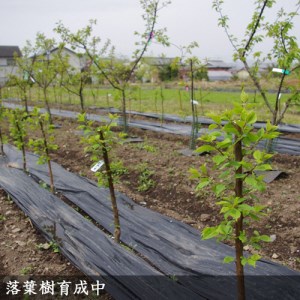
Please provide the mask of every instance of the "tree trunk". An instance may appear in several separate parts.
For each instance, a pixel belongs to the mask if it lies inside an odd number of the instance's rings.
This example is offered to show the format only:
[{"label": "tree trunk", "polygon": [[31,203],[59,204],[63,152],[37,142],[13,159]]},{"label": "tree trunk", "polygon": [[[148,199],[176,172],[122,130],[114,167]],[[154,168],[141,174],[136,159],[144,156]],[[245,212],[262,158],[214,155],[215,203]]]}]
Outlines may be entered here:
[{"label": "tree trunk", "polygon": [[23,165],[23,169],[27,174],[26,154],[25,145],[24,139],[23,141],[23,138],[20,133],[21,133],[21,129],[18,122],[16,114],[17,114],[15,110],[14,112],[15,124],[18,131],[18,133],[20,136],[21,144],[22,144],[21,148],[22,152]]},{"label": "tree trunk", "polygon": [[53,194],[54,194],[54,181],[52,169],[51,162],[49,154],[49,150],[48,146],[47,139],[44,129],[44,127],[42,121],[39,121],[39,124],[42,132],[44,144],[45,153],[46,153],[48,167],[50,180],[50,189]]},{"label": "tree trunk", "polygon": [[43,90],[45,105],[46,105],[46,109],[49,115],[49,118],[50,124],[53,124],[51,112],[50,107],[48,101],[47,94],[47,90],[45,87]]},{"label": "tree trunk", "polygon": [[24,98],[25,110],[27,114],[29,113],[28,106],[28,102],[26,88],[25,86],[24,93]]},{"label": "tree trunk", "polygon": [[84,101],[83,91],[81,88],[79,91],[80,103],[81,109],[81,113],[84,113],[85,112]]},{"label": "tree trunk", "polygon": [[2,131],[0,127],[0,155],[3,155],[1,156],[5,155],[4,151],[3,138]]},{"label": "tree trunk", "polygon": [[120,241],[121,230],[120,226],[119,215],[115,194],[113,181],[112,174],[110,167],[110,164],[107,150],[104,137],[102,130],[98,131],[100,138],[102,149],[103,157],[106,169],[107,177],[109,188],[112,206],[112,208],[114,216],[114,237],[116,242],[119,243]]},{"label": "tree trunk", "polygon": [[190,63],[191,81],[191,97],[192,115],[192,126],[191,133],[190,148],[191,150],[195,150],[196,129],[197,123],[196,125],[195,107],[193,102],[194,100],[194,79],[193,70],[193,61],[191,58]]},{"label": "tree trunk", "polygon": [[[236,222],[235,225],[235,240],[236,262],[236,268],[237,284],[238,300],[245,300],[245,293],[244,272],[244,268],[241,262],[241,258],[243,255],[243,244],[239,237],[243,229],[243,214]],[[242,142],[240,140],[236,142],[234,150],[235,161],[239,162],[243,160],[242,147]],[[240,178],[235,178],[235,193],[236,197],[243,198],[243,180]],[[243,173],[243,169],[241,165],[236,171],[236,175]],[[236,141],[238,138],[236,135]]]},{"label": "tree trunk", "polygon": [[125,133],[128,133],[127,114],[126,116],[126,99],[125,90],[122,90],[122,109],[123,125],[123,129]]},{"label": "tree trunk", "polygon": [[160,89],[161,101],[161,126],[163,125],[164,121],[164,98],[162,85]]},{"label": "tree trunk", "polygon": [[22,146],[22,150],[23,164],[23,169],[27,174],[27,170],[26,155],[25,147],[23,144]]}]

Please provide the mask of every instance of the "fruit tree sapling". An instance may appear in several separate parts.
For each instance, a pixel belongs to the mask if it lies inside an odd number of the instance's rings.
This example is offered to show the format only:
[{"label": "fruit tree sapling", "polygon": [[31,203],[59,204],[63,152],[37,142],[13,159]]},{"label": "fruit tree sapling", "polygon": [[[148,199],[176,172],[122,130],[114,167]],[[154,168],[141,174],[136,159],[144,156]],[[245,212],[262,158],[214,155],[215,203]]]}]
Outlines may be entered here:
[{"label": "fruit tree sapling", "polygon": [[28,114],[23,109],[19,109],[17,108],[15,109],[10,111],[8,114],[9,119],[10,123],[10,135],[12,139],[14,144],[18,149],[22,151],[23,169],[26,173],[27,172],[26,151],[26,144],[27,130],[26,126]]},{"label": "fruit tree sapling", "polygon": [[[137,47],[136,51],[133,54],[133,61],[124,63],[115,56],[115,48],[110,46],[110,41],[108,41],[99,49],[100,38],[92,36],[93,27],[96,23],[96,20],[91,20],[89,25],[75,33],[73,33],[61,23],[59,23],[55,30],[66,44],[70,44],[73,49],[83,49],[93,64],[104,79],[115,89],[121,92],[123,126],[124,132],[127,133],[128,129],[126,109],[127,90],[139,63],[148,49],[153,39],[155,38],[157,42],[163,45],[168,45],[168,41],[165,33],[165,29],[156,29],[158,16],[158,12],[170,3],[170,1],[154,0],[139,0],[143,11],[142,17],[144,21],[144,32],[142,33],[135,32],[135,35],[139,37],[139,42],[136,43]],[[108,59],[102,59],[105,55]]]},{"label": "fruit tree sapling", "polygon": [[[229,16],[225,14],[223,6],[227,1],[221,0],[213,0],[213,6],[219,14],[219,26],[223,27],[228,38],[234,50],[234,59],[242,62],[251,79],[272,116],[271,123],[278,126],[283,119],[287,110],[293,102],[299,101],[299,90],[294,86],[286,84],[290,92],[285,102],[280,99],[282,89],[288,74],[291,73],[300,67],[300,49],[298,45],[297,37],[293,33],[294,23],[294,19],[299,16],[300,0],[291,0],[291,5],[294,5],[294,9],[289,12],[283,8],[276,11],[276,0],[259,0],[253,1],[255,6],[250,23],[246,27],[244,37],[240,40],[233,35],[229,26],[230,20]],[[278,83],[276,97],[274,105],[270,95],[269,97],[262,85],[259,70],[262,64],[268,61],[273,63],[276,62],[276,66],[284,71],[281,75],[280,81]],[[260,49],[266,42],[271,40],[274,43],[269,53],[265,54]],[[254,61],[253,66],[249,66],[252,59]],[[271,19],[276,16],[275,20]]]},{"label": "fruit tree sapling", "polygon": [[110,161],[109,157],[109,153],[112,148],[114,144],[119,143],[124,136],[123,132],[117,136],[112,132],[111,128],[117,125],[115,121],[117,117],[110,114],[110,122],[106,124],[96,127],[93,126],[94,122],[92,121],[87,121],[86,114],[80,114],[78,117],[78,121],[82,124],[78,127],[84,130],[84,136],[82,140],[87,146],[85,149],[86,152],[91,153],[91,160],[97,163],[101,157],[104,161],[105,167],[105,172],[100,171],[95,173],[98,179],[98,184],[100,185],[104,184],[109,187],[111,201],[112,205],[112,209],[114,217],[114,237],[116,242],[119,243],[120,241],[121,231],[118,208],[115,194],[114,183],[114,179],[113,175]]},{"label": "fruit tree sapling", "polygon": [[7,112],[6,108],[3,107],[2,102],[0,99],[0,155],[5,155],[4,150],[4,142],[5,144],[7,139],[3,132],[2,127],[3,120],[7,114]]},{"label": "fruit tree sapling", "polygon": [[52,168],[51,163],[50,152],[58,149],[58,145],[54,144],[54,135],[53,137],[54,126],[50,122],[50,117],[48,113],[40,114],[39,108],[34,108],[30,116],[29,121],[31,129],[35,131],[40,131],[42,137],[30,138],[28,143],[29,147],[33,150],[35,154],[39,155],[37,163],[39,164],[43,164],[47,163],[48,167],[49,174],[50,180],[50,189],[53,194],[54,192],[54,180]]},{"label": "fruit tree sapling", "polygon": [[259,197],[257,194],[265,190],[265,184],[263,180],[263,176],[258,176],[257,171],[262,171],[271,170],[271,166],[267,163],[273,155],[257,149],[258,144],[263,140],[269,140],[278,137],[277,127],[267,122],[266,128],[262,128],[256,131],[253,126],[257,118],[252,106],[247,103],[249,97],[242,91],[242,104],[236,105],[234,109],[225,112],[220,115],[209,115],[215,123],[209,126],[210,132],[199,139],[206,144],[200,147],[195,151],[202,153],[211,151],[213,155],[210,160],[214,167],[215,172],[211,173],[204,163],[199,170],[195,169],[191,169],[192,177],[198,179],[199,183],[197,187],[199,191],[205,188],[211,188],[217,200],[217,204],[221,207],[220,214],[224,217],[218,226],[204,228],[202,234],[202,238],[207,239],[215,237],[222,241],[233,241],[235,244],[235,258],[231,257],[225,257],[224,262],[230,262],[235,261],[236,265],[236,272],[238,283],[238,300],[245,299],[244,272],[244,266],[248,264],[255,267],[256,261],[261,257],[255,253],[249,256],[243,254],[243,246],[250,245],[255,249],[260,249],[260,241],[266,242],[271,240],[267,235],[261,235],[257,230],[253,230],[243,225],[260,219],[264,214],[264,206],[258,204]]}]

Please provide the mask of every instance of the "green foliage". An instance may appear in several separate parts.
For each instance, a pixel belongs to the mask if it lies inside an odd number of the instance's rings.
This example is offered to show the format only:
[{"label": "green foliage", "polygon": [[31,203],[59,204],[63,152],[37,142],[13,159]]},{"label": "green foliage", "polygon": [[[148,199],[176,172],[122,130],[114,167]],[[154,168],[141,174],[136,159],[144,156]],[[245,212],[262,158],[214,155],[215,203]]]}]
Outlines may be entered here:
[{"label": "green foliage", "polygon": [[9,119],[10,123],[10,134],[13,140],[14,145],[20,150],[24,147],[25,147],[26,143],[25,138],[27,137],[26,120],[28,116],[28,115],[23,109],[19,109],[17,108],[15,109],[10,111],[8,114]]},{"label": "green foliage", "polygon": [[26,158],[26,150],[25,152],[26,144],[26,139],[27,135],[26,122],[28,115],[23,109],[19,109],[17,108],[13,110],[12,110],[8,113],[8,117],[10,122],[10,135],[12,139],[14,144],[18,149],[22,151],[23,166],[23,170],[27,173]]},{"label": "green foliage", "polygon": [[[114,183],[118,183],[121,176],[127,174],[128,174],[128,170],[124,165],[122,161],[112,161],[110,164],[110,168],[111,170],[112,176]],[[98,184],[101,186],[103,186],[108,187],[107,174],[106,170],[104,170],[100,169],[99,171],[95,173],[96,176],[98,180]]]},{"label": "green foliage", "polygon": [[159,66],[158,71],[159,79],[162,81],[170,81],[178,79],[179,73],[179,67],[177,59],[176,58],[170,63]]},{"label": "green foliage", "polygon": [[[136,44],[137,47],[132,56],[134,61],[130,62],[126,61],[116,57],[115,49],[109,40],[100,47],[101,38],[93,36],[93,28],[96,24],[96,20],[90,20],[90,23],[84,28],[79,30],[74,34],[60,22],[54,30],[60,35],[64,43],[69,44],[73,50],[80,49],[84,50],[102,78],[106,80],[113,88],[121,92],[123,125],[124,131],[126,133],[128,129],[126,111],[127,90],[131,79],[141,60],[149,47],[154,36],[157,42],[164,45],[169,45],[165,33],[165,29],[160,29],[156,28],[158,15],[158,11],[170,3],[170,1],[150,0],[139,0],[143,11],[142,16],[144,23],[144,29],[143,33],[135,32],[135,35],[140,39]],[[103,59],[104,56],[108,59]]]},{"label": "green foliage", "polygon": [[137,169],[140,173],[138,179],[138,186],[137,190],[140,192],[144,192],[155,186],[155,182],[152,178],[155,172],[152,170],[150,170],[147,163],[143,163],[137,166]]},{"label": "green foliage", "polygon": [[54,144],[54,134],[53,136],[54,129],[54,125],[50,123],[50,118],[48,113],[40,114],[40,110],[38,108],[34,108],[28,120],[31,128],[34,131],[40,131],[42,135],[40,138],[36,137],[37,138],[30,138],[28,143],[29,147],[33,150],[33,152],[39,156],[37,163],[40,164],[44,164],[50,161],[51,159],[49,155],[50,151],[54,151],[58,149],[58,145]]},{"label": "green foliage", "polygon": [[28,267],[23,267],[20,271],[20,275],[26,275],[30,274],[33,270],[33,267],[31,266],[26,266]]},{"label": "green foliage", "polygon": [[51,241],[49,244],[51,249],[53,252],[54,253],[60,253],[60,249],[58,245],[55,241]]},{"label": "green foliage", "polygon": [[156,147],[145,142],[143,143],[138,143],[136,147],[139,149],[144,150],[148,152],[153,153],[157,152],[157,148]]},{"label": "green foliage", "polygon": [[[126,134],[122,133],[117,134],[112,131],[113,127],[117,126],[116,121],[118,117],[111,114],[109,115],[110,119],[109,123],[96,127],[94,125],[94,121],[87,121],[85,112],[84,114],[78,114],[78,120],[81,124],[78,129],[84,130],[84,135],[81,142],[88,146],[84,147],[84,151],[90,154],[91,161],[96,162],[103,158],[103,152],[101,144],[105,143],[106,151],[109,153],[112,148],[115,144],[121,143]],[[123,165],[122,161],[110,163],[110,167],[112,174],[114,180],[118,180],[120,176],[127,173],[127,169]],[[107,176],[106,170],[101,170],[95,173],[98,180],[98,184],[102,186],[108,186]],[[104,140],[102,143],[100,140],[99,130],[103,132]]]},{"label": "green foliage", "polygon": [[110,195],[114,217],[114,237],[116,242],[119,243],[120,241],[121,230],[118,210],[114,187],[114,180],[113,173],[116,175],[122,174],[126,170],[120,168],[120,164],[116,164],[116,170],[112,171],[112,165],[109,158],[109,153],[115,143],[119,143],[125,134],[121,132],[118,136],[111,130],[113,126],[116,126],[115,120],[117,119],[117,116],[110,115],[110,122],[106,123],[106,124],[95,127],[93,121],[88,121],[85,114],[81,114],[78,116],[78,120],[82,125],[79,126],[79,128],[84,130],[84,135],[81,141],[88,146],[84,149],[91,154],[91,160],[98,162],[100,157],[103,159],[105,167],[105,173],[97,172],[96,175],[98,179],[98,184],[100,185],[104,183],[103,176],[105,176],[107,185],[109,188]]},{"label": "green foliage", "polygon": [[[210,160],[217,175],[211,174],[206,164],[202,165],[199,170],[194,168],[190,170],[192,178],[199,180],[196,190],[200,191],[205,188],[210,188],[215,195],[218,204],[221,208],[220,213],[224,218],[219,225],[205,228],[202,233],[202,239],[216,238],[222,241],[234,241],[238,238],[245,245],[250,245],[256,249],[260,249],[260,243],[270,241],[269,237],[259,234],[258,231],[240,230],[239,236],[236,236],[235,226],[241,219],[243,224],[249,222],[258,220],[265,215],[264,211],[265,207],[257,203],[256,193],[261,192],[265,190],[265,184],[263,180],[263,176],[258,176],[255,171],[264,171],[272,169],[268,162],[272,156],[264,151],[255,149],[262,140],[270,140],[278,137],[277,127],[267,123],[266,128],[262,128],[256,131],[253,126],[256,120],[256,115],[252,109],[254,106],[247,103],[247,95],[243,92],[241,97],[242,99],[242,104],[237,104],[234,109],[227,111],[220,115],[209,115],[216,122],[208,127],[211,131],[199,139],[205,144],[198,148],[197,153],[209,152],[213,154]],[[242,265],[248,264],[254,266],[256,261],[261,257],[255,254],[249,257],[243,256],[241,258]],[[237,144],[242,145],[240,158],[237,160]],[[237,183],[241,186],[241,194],[237,194]],[[226,257],[223,262],[230,262],[234,259]],[[222,125],[224,121],[226,125]]]}]

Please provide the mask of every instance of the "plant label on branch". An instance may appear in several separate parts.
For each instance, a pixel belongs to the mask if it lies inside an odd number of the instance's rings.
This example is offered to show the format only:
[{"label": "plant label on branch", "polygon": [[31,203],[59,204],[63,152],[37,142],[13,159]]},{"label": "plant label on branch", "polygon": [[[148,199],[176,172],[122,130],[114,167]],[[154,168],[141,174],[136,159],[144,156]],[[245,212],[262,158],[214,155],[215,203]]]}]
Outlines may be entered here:
[{"label": "plant label on branch", "polygon": [[191,103],[194,105],[199,105],[199,102],[195,100],[191,100]]},{"label": "plant label on branch", "polygon": [[102,160],[99,161],[99,162],[94,165],[91,169],[92,172],[96,172],[104,165],[104,161]]},{"label": "plant label on branch", "polygon": [[281,73],[287,75],[291,74],[290,73],[290,71],[288,70],[277,68],[273,68],[272,71],[273,72]]}]

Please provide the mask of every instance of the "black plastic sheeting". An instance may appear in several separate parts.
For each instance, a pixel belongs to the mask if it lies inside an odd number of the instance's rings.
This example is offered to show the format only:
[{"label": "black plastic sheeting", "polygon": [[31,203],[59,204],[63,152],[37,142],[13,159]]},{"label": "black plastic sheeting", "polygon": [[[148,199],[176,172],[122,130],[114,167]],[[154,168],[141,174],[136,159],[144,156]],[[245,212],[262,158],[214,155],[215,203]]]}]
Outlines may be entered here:
[{"label": "black plastic sheeting", "polygon": [[[158,123],[140,120],[132,120],[127,124],[131,127],[138,128],[145,130],[150,130],[156,132],[189,136],[191,133],[191,126],[183,124],[163,124],[161,125]],[[294,155],[300,155],[300,143],[298,139],[282,138],[279,137],[274,144],[273,151],[280,153]],[[76,119],[78,114],[77,112],[66,111],[66,110],[51,109],[52,114],[57,116]],[[87,119],[102,122],[106,122],[110,119],[104,116],[100,116],[96,114],[87,114]],[[10,103],[2,103],[6,107],[11,108],[22,107],[22,106]],[[206,128],[200,128],[198,135],[200,136],[208,132]],[[260,143],[260,146],[263,147],[263,143]],[[261,126],[262,123],[256,123]],[[40,112],[44,112],[43,108]],[[29,107],[30,110],[34,108]],[[292,124],[289,128],[293,127]]]},{"label": "black plastic sheeting", "polygon": [[[138,205],[122,194],[118,194],[117,198],[122,232],[121,239],[125,244],[129,245],[149,260],[155,266],[164,273],[175,278],[177,283],[187,288],[199,298],[203,297],[209,299],[235,299],[236,292],[234,264],[223,264],[223,258],[228,255],[235,256],[232,248],[212,240],[204,241],[200,239],[200,232],[192,227]],[[55,188],[89,215],[109,232],[113,231],[112,222],[113,224],[109,195],[106,189],[97,187],[96,183],[65,170],[57,164],[53,164]],[[245,267],[247,299],[297,299],[297,295],[300,295],[300,273],[269,261],[260,260],[255,268]],[[46,166],[36,164],[37,157],[31,154],[27,156],[30,174],[49,184],[48,172]],[[5,150],[11,165],[15,167],[22,165],[21,155],[10,147],[6,147]]]},{"label": "black plastic sheeting", "polygon": [[63,254],[77,267],[91,278],[106,284],[105,289],[116,299],[203,299],[201,297],[156,270],[143,260],[132,253],[127,251],[121,246],[117,244],[103,232],[65,203],[40,186],[21,170],[5,167],[5,163],[1,157],[0,164],[0,185],[7,193],[11,195],[15,202],[32,221],[48,240],[55,240],[58,244]]},{"label": "black plastic sheeting", "polygon": [[[180,123],[191,123],[193,122],[193,118],[192,116],[180,117],[176,115],[168,114],[164,114],[163,119],[166,121],[168,121]],[[295,133],[300,133],[300,125],[288,124],[280,124],[278,127],[278,131],[282,132]],[[129,115],[136,115],[160,120],[162,119],[162,115],[161,114],[153,113],[148,113],[150,112],[145,113],[134,111],[127,111],[128,116]],[[95,109],[99,111],[108,112],[116,114],[120,114],[123,113],[119,110],[114,108],[98,108],[98,110],[95,106]],[[198,117],[198,123],[200,124],[209,125],[213,123],[212,119],[204,117]],[[259,121],[254,124],[254,127],[258,129],[263,128],[265,128],[266,124],[266,122]]]}]

